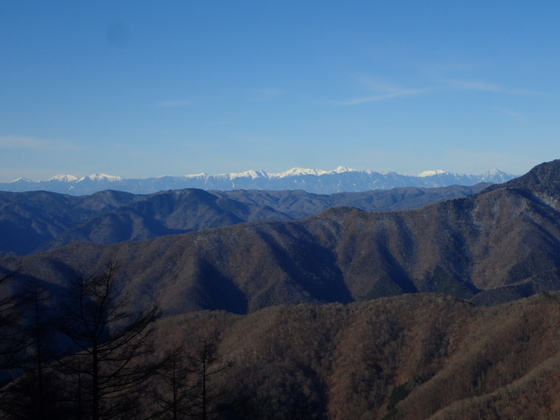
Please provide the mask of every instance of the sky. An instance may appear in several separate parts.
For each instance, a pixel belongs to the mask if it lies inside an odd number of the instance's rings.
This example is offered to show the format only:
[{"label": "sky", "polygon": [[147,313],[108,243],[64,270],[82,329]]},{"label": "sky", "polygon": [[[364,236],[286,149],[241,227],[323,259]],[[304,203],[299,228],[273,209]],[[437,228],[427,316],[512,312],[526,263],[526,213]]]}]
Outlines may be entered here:
[{"label": "sky", "polygon": [[478,175],[494,167],[519,176],[540,163],[560,158],[560,1],[483,1],[315,0],[52,1],[0,0],[0,183],[23,177],[38,181],[60,174],[84,175],[102,173],[130,178],[201,173],[213,174],[257,170],[280,172],[296,167],[330,170],[339,166],[411,174],[433,169]]}]

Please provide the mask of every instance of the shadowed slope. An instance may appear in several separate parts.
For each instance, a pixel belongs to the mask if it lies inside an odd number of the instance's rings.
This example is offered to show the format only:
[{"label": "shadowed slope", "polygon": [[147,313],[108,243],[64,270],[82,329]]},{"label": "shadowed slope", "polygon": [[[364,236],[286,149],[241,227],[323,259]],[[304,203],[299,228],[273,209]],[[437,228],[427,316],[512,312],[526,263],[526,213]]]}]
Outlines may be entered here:
[{"label": "shadowed slope", "polygon": [[[172,312],[201,309],[225,309],[241,312],[284,303],[348,301],[414,292],[441,292],[465,299],[473,297],[480,303],[494,303],[522,297],[540,291],[560,288],[560,227],[558,210],[533,195],[529,182],[526,190],[506,185],[464,198],[436,203],[419,209],[396,212],[367,212],[351,208],[334,208],[304,220],[285,222],[256,222],[139,242],[116,244],[107,247],[77,244],[20,259],[0,260],[0,264],[24,267],[25,272],[50,281],[64,281],[64,274],[45,272],[42,267],[46,261],[60,261],[71,267],[94,269],[110,259],[119,259],[129,281],[127,285],[133,292],[160,298],[164,308]],[[548,166],[553,173],[560,162],[551,162]],[[214,298],[222,290],[230,290],[222,298]],[[240,304],[230,302],[234,295]]]},{"label": "shadowed slope", "polygon": [[103,191],[90,196],[76,197],[41,191],[26,193],[0,193],[0,254],[27,254],[40,250],[47,250],[78,241],[88,241],[105,244],[131,240],[145,239],[259,220],[286,220],[302,218],[318,213],[332,206],[348,205],[368,210],[386,210],[416,207],[446,198],[467,196],[482,189],[483,184],[470,187],[457,186],[431,189],[405,188],[386,191],[376,191],[327,195],[312,194],[301,191],[217,191],[209,192],[194,189],[166,191],[149,195],[136,195],[114,191]]}]

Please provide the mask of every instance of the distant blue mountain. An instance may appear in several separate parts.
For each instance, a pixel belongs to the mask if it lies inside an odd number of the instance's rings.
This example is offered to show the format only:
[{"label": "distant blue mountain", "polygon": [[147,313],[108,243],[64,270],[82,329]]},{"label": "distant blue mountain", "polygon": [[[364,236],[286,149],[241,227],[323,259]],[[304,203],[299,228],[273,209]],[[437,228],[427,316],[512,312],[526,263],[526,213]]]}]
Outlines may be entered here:
[{"label": "distant blue mountain", "polygon": [[165,190],[196,188],[207,190],[301,190],[312,193],[329,194],[344,192],[359,192],[371,190],[385,190],[397,187],[421,187],[426,188],[456,185],[471,186],[480,183],[502,183],[516,176],[494,169],[480,175],[468,175],[451,173],[440,170],[426,171],[416,175],[402,175],[395,172],[377,172],[369,170],[356,170],[341,166],[331,171],[299,168],[295,168],[279,173],[271,173],[264,171],[251,171],[210,175],[204,173],[181,176],[165,176],[142,179],[130,179],[102,174],[95,174],[80,178],[70,175],[59,175],[44,181],[33,181],[23,178],[6,183],[0,183],[0,190],[16,192],[43,190],[74,195],[87,195],[100,191],[109,189],[139,194],[147,194]]}]

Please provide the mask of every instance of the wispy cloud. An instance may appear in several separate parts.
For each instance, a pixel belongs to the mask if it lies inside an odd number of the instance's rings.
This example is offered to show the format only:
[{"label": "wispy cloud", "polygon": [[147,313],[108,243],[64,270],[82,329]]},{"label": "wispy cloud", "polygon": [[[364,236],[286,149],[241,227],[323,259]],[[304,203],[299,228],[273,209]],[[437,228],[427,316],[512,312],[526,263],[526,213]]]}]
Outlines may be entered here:
[{"label": "wispy cloud", "polygon": [[381,93],[360,97],[352,98],[347,100],[334,102],[334,104],[342,106],[346,106],[357,105],[365,103],[382,101],[407,96],[419,95],[427,93],[431,91],[431,88],[417,88],[413,89],[397,89]]},{"label": "wispy cloud", "polygon": [[468,80],[446,79],[443,82],[448,86],[454,89],[461,90],[470,90],[486,92],[502,93],[512,95],[544,96],[542,92],[520,89],[505,88],[501,86],[483,81],[477,80]]},{"label": "wispy cloud", "polygon": [[333,104],[341,106],[349,106],[394,99],[401,97],[421,95],[433,91],[434,89],[430,87],[426,88],[406,88],[394,85],[385,81],[376,80],[369,77],[362,77],[358,79],[365,88],[372,93],[370,94],[356,97],[345,100],[338,101],[334,101]]},{"label": "wispy cloud", "polygon": [[500,108],[495,108],[495,110],[499,112],[509,116],[513,118],[519,122],[524,123],[527,121],[526,116],[522,114],[508,109]]},{"label": "wispy cloud", "polygon": [[455,89],[462,90],[472,90],[490,92],[501,92],[504,90],[497,85],[481,81],[467,80],[446,80],[445,83]]},{"label": "wispy cloud", "polygon": [[371,94],[338,101],[331,101],[331,104],[341,106],[349,106],[394,99],[404,97],[422,95],[436,92],[453,91],[473,91],[495,93],[510,95],[545,96],[542,92],[520,89],[505,88],[496,84],[478,80],[443,79],[439,81],[438,85],[430,87],[418,88],[406,88],[386,83],[380,83],[376,81],[366,80],[362,80],[362,84],[365,85]]},{"label": "wispy cloud", "polygon": [[171,101],[166,101],[156,104],[156,107],[165,108],[171,108],[188,106],[193,105],[193,102],[188,100],[169,100]]},{"label": "wispy cloud", "polygon": [[73,148],[73,144],[68,141],[56,139],[46,139],[33,137],[19,136],[0,136],[0,149],[9,150],[16,150],[20,149],[33,150],[40,150],[69,149]]}]

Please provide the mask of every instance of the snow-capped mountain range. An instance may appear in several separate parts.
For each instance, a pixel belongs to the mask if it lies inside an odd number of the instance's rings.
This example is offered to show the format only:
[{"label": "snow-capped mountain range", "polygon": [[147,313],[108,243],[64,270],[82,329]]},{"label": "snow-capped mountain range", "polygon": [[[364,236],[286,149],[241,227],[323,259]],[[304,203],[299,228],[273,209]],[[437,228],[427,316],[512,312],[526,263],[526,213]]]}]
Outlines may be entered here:
[{"label": "snow-capped mountain range", "polygon": [[273,173],[262,170],[251,170],[239,173],[209,174],[202,173],[179,176],[164,176],[142,179],[130,179],[104,174],[94,174],[79,178],[72,175],[58,175],[43,181],[33,181],[23,178],[6,183],[0,183],[0,190],[18,192],[38,190],[44,190],[75,195],[86,195],[109,189],[129,192],[137,194],[146,194],[166,190],[193,188],[208,190],[258,189],[263,190],[302,190],[313,193],[328,194],[343,192],[358,192],[372,190],[383,190],[398,187],[443,187],[453,185],[474,185],[478,183],[502,183],[516,176],[494,169],[479,175],[468,175],[451,173],[441,170],[431,170],[422,172],[416,175],[402,175],[395,172],[377,172],[369,170],[357,170],[341,166],[331,171],[301,168],[293,168],[285,172]]}]

